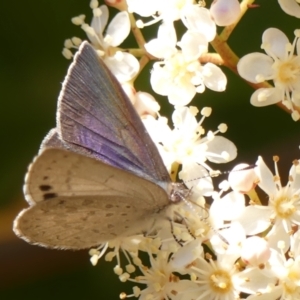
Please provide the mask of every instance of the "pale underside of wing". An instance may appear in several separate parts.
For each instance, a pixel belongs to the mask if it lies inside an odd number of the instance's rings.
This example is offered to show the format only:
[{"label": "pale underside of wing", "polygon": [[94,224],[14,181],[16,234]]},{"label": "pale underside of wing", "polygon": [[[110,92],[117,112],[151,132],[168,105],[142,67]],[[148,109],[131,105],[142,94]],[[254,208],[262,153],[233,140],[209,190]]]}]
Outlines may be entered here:
[{"label": "pale underside of wing", "polygon": [[[144,206],[150,207],[163,206],[169,202],[167,194],[161,187],[147,180],[138,177],[130,173],[111,166],[97,160],[69,151],[53,148],[42,150],[29,167],[28,172],[25,177],[24,192],[26,200],[31,204],[57,197],[61,197],[105,195],[106,196],[110,195],[144,199]],[[167,190],[168,183],[165,183],[165,190]]]},{"label": "pale underside of wing", "polygon": [[17,235],[29,242],[55,248],[67,248],[74,249],[87,248],[116,237],[132,232],[141,231],[144,223],[145,226],[170,204],[167,193],[158,185],[127,172],[82,155],[61,149],[51,148],[42,150],[30,166],[25,179],[24,191],[25,196],[31,207],[21,212],[15,221],[14,228]]},{"label": "pale underside of wing", "polygon": [[14,230],[17,235],[30,243],[52,248],[67,249],[80,249],[89,248],[118,237],[127,236],[131,234],[140,233],[150,227],[159,214],[153,210],[147,211],[143,206],[143,201],[132,198],[109,196],[91,196],[89,197],[60,197],[38,203],[24,210],[19,214],[14,223]]}]

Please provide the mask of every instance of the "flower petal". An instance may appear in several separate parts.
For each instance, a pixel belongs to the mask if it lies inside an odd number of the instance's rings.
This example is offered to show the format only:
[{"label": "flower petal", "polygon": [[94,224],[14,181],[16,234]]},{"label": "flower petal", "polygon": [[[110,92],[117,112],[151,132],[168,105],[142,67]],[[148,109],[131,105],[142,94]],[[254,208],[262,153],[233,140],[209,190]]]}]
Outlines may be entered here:
[{"label": "flower petal", "polygon": [[277,192],[276,185],[274,181],[274,176],[263,160],[262,157],[259,156],[257,161],[256,164],[257,167],[254,170],[260,180],[258,184],[262,190],[264,190],[269,196],[273,195]]},{"label": "flower petal", "polygon": [[254,235],[258,233],[260,233],[267,229],[270,225],[271,222],[270,219],[272,212],[271,208],[270,207],[254,205],[249,205],[251,206],[247,206],[236,220],[237,221],[242,225],[247,235]]},{"label": "flower petal", "polygon": [[121,52],[122,56],[123,56],[121,60],[115,56],[111,57],[106,57],[104,60],[106,64],[112,72],[116,77],[120,83],[123,83],[130,80],[135,77],[139,70],[140,65],[139,64],[138,60],[132,55],[128,53],[124,52]]},{"label": "flower petal", "polygon": [[181,82],[176,85],[174,84],[171,86],[168,95],[168,99],[171,104],[177,106],[184,106],[190,103],[196,93],[196,88],[190,81],[186,80],[183,82]]},{"label": "flower petal", "polygon": [[[241,77],[253,83],[257,83],[261,82],[260,78],[263,78],[263,80],[268,79],[273,76],[274,71],[272,68],[272,66],[274,62],[272,58],[262,53],[256,52],[255,53],[251,53],[244,56],[240,59],[237,65],[237,70]],[[257,76],[260,75],[260,77]]]},{"label": "flower petal", "polygon": [[182,12],[183,16],[182,20],[185,26],[189,29],[193,31],[199,32],[205,35],[208,42],[212,41],[214,38],[216,34],[216,25],[214,21],[212,19],[209,10],[205,8],[196,6],[197,5],[186,5]]},{"label": "flower petal", "polygon": [[148,17],[154,15],[158,10],[160,6],[159,3],[162,1],[160,0],[143,1],[139,0],[127,0],[128,10],[130,12],[134,12],[139,15],[143,17]]},{"label": "flower petal", "polygon": [[211,207],[212,211],[216,205],[217,209],[216,210],[220,212],[221,214],[221,218],[226,221],[230,221],[237,218],[243,211],[245,208],[245,196],[240,193],[233,191],[232,191],[220,199],[214,201]]},{"label": "flower petal", "polygon": [[182,166],[182,170],[179,173],[179,178],[184,181],[187,187],[193,190],[193,193],[198,193],[196,194],[207,196],[211,196],[212,193],[214,189],[213,186],[212,179],[208,174],[207,170],[205,168],[198,164],[194,162],[183,162]]},{"label": "flower petal", "polygon": [[[222,136],[215,136],[211,141],[207,143],[207,152],[206,156],[209,161],[216,163],[225,163],[234,159],[237,155],[237,149],[233,142]],[[225,152],[228,154],[226,158],[226,160],[222,155],[223,152]]]},{"label": "flower petal", "polygon": [[189,60],[193,60],[196,59],[208,51],[208,43],[206,38],[202,33],[198,32],[193,32],[189,30],[182,36],[180,43],[179,41],[178,44],[181,47],[183,55]]},{"label": "flower petal", "polygon": [[175,29],[173,25],[173,23],[164,23],[159,26],[158,34],[158,38],[150,40],[149,42],[145,44],[145,47],[147,51],[148,52],[155,57],[163,59],[164,58],[168,58],[177,52],[177,50],[175,46],[177,41],[177,38]]},{"label": "flower petal", "polygon": [[102,5],[97,9],[100,9],[101,13],[102,14],[98,17],[95,17],[95,16],[92,18],[91,27],[93,27],[95,31],[98,35],[102,36],[104,29],[106,26],[108,21],[109,15],[109,11],[107,6],[106,5]]},{"label": "flower petal", "polygon": [[290,15],[295,17],[300,18],[300,8],[298,2],[294,0],[278,0],[278,2],[284,12]]},{"label": "flower petal", "polygon": [[282,93],[280,89],[274,88],[260,88],[253,93],[251,97],[250,102],[253,106],[260,107],[271,105],[280,102],[282,99]]},{"label": "flower petal", "polygon": [[221,68],[211,63],[208,63],[203,66],[202,73],[203,77],[203,81],[206,87],[214,91],[220,92],[225,90],[226,88],[227,83],[227,79]]},{"label": "flower petal", "polygon": [[277,58],[284,59],[286,55],[286,46],[289,42],[289,41],[286,35],[280,30],[276,28],[269,28],[264,31],[262,38],[263,45],[266,52],[266,53],[272,57],[275,55]]},{"label": "flower petal", "polygon": [[114,47],[115,47],[121,44],[126,38],[129,35],[130,31],[130,22],[128,13],[125,11],[119,13],[114,17],[110,23],[107,28],[106,35],[110,37],[110,39],[109,44]]}]

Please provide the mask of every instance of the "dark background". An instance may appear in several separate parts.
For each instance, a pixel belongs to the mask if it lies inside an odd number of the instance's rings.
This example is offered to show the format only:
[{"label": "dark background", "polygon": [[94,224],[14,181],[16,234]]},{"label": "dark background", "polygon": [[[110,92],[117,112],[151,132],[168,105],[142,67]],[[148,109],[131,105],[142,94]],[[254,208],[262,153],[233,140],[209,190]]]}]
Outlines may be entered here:
[{"label": "dark background", "polygon": [[[102,299],[117,299],[121,291],[131,292],[131,287],[121,284],[112,269],[116,263],[108,264],[101,260],[96,267],[91,267],[87,250],[78,252],[49,250],[29,245],[15,237],[11,229],[13,220],[20,209],[27,206],[22,194],[23,179],[28,165],[37,152],[41,141],[50,128],[55,127],[56,100],[69,63],[61,54],[64,40],[75,35],[85,39],[84,32],[70,22],[71,17],[85,13],[89,22],[91,15],[89,1],[69,0],[59,1],[30,0],[26,1],[0,1],[1,16],[0,21],[0,97],[1,101],[0,116],[1,163],[0,168],[0,291],[1,299],[69,299],[97,298]],[[224,169],[230,169],[235,163],[242,162],[254,163],[259,154],[271,165],[273,154],[280,155],[280,167],[284,183],[293,159],[300,158],[299,148],[300,140],[300,124],[293,121],[290,116],[275,106],[263,108],[252,107],[248,102],[253,90],[243,81],[225,69],[228,80],[227,90],[223,93],[216,93],[208,90],[202,95],[194,100],[191,104],[199,107],[208,106],[213,107],[213,115],[203,123],[206,129],[215,130],[220,122],[228,123],[229,129],[225,136],[232,140],[238,147],[239,155],[235,162],[226,165]],[[261,37],[264,30],[269,27],[277,27],[284,31],[292,41],[294,37],[293,32],[300,20],[283,13],[276,0],[268,1],[256,1],[261,7],[250,9],[232,34],[229,43],[239,56],[256,51],[260,51]],[[147,40],[156,35],[155,27],[146,28]],[[147,80],[142,77],[137,81],[137,89],[146,90],[149,86],[141,85]],[[165,105],[162,109],[162,114],[167,116],[170,106],[164,101]],[[150,66],[143,71],[144,76],[148,75]]]}]

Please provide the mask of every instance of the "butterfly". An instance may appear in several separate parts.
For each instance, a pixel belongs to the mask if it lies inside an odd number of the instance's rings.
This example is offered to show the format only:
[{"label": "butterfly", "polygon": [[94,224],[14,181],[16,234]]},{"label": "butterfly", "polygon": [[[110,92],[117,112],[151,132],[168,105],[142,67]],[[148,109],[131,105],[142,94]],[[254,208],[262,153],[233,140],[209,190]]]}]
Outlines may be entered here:
[{"label": "butterfly", "polygon": [[42,142],[39,152],[29,167],[25,177],[24,194],[29,207],[21,211],[14,221],[13,229],[17,236],[32,244],[36,244],[46,247],[62,249],[80,249],[89,248],[118,237],[140,232],[172,205],[186,195],[187,190],[183,187],[172,183],[168,172],[164,165],[157,148],[151,139],[140,118],[116,79],[96,53],[90,44],[83,42],[75,56],[66,76],[58,99],[57,118],[57,126],[49,132]]}]

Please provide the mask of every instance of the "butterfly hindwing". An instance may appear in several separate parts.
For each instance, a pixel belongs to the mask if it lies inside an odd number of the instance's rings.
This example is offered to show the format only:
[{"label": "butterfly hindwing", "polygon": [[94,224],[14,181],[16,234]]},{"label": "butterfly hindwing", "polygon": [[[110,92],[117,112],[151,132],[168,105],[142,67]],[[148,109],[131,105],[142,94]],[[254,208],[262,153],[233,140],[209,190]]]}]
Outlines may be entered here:
[{"label": "butterfly hindwing", "polygon": [[14,225],[14,231],[25,240],[45,246],[57,248],[68,248],[72,249],[87,248],[129,232],[141,231],[139,223],[145,224],[145,220],[153,221],[154,216],[169,205],[167,193],[159,186],[149,181],[91,158],[72,152],[60,149],[50,148],[41,151],[30,167],[26,179],[24,189],[26,198],[31,205],[28,209],[23,210],[16,219]]},{"label": "butterfly hindwing", "polygon": [[[114,238],[142,232],[143,229],[147,229],[150,224],[154,220],[155,216],[150,214],[146,215],[145,211],[141,211],[137,203],[130,205],[132,198],[113,196],[91,196],[87,197],[60,197],[54,198],[49,201],[40,202],[22,211],[16,219],[14,223],[14,230],[17,235],[30,243],[52,248],[67,249],[81,249],[93,247]],[[148,219],[148,223],[144,221]]]}]

